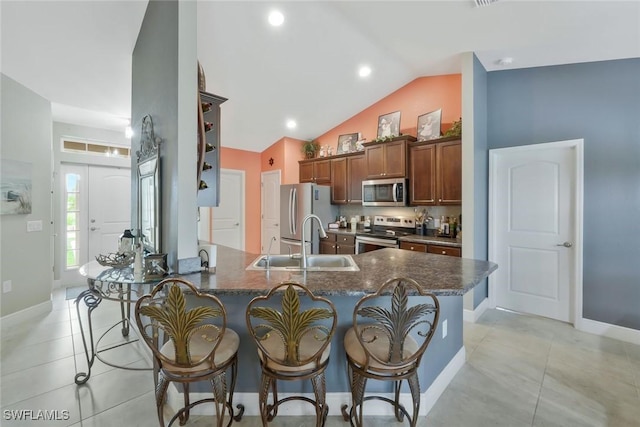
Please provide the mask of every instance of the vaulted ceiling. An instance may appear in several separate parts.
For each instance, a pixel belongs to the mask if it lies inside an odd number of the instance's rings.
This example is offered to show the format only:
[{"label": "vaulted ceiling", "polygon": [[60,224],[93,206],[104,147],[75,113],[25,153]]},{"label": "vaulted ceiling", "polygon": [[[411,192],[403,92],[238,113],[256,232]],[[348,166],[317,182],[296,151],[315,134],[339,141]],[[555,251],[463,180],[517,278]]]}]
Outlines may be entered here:
[{"label": "vaulted ceiling", "polygon": [[[316,137],[417,77],[461,72],[461,54],[473,51],[488,71],[636,57],[640,57],[640,1],[533,1],[503,0],[480,8],[471,0],[454,1],[350,1],[298,2],[202,1],[198,2],[198,55],[207,75],[207,90],[230,99],[222,107],[222,145],[259,152],[283,136],[305,139]],[[5,1],[0,2],[2,55],[0,65],[3,73],[51,101],[54,120],[122,131],[131,112],[131,55],[148,1]],[[279,9],[286,19],[281,27],[271,27],[266,20],[269,11]],[[359,65],[369,65],[373,73],[365,79],[358,77]],[[298,122],[295,130],[284,126],[289,118]],[[511,64],[499,64],[500,58],[512,58]]]}]

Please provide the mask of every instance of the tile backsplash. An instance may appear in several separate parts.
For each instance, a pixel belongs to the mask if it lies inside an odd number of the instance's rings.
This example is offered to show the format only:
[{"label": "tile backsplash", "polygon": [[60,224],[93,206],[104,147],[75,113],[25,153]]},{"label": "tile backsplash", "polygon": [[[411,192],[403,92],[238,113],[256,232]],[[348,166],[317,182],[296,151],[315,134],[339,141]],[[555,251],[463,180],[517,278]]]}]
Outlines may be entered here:
[{"label": "tile backsplash", "polygon": [[[370,216],[372,217],[376,215],[395,216],[415,217],[414,208],[419,210],[426,209],[427,215],[435,218],[439,218],[443,216],[454,216],[458,218],[461,212],[461,206],[428,206],[406,207],[366,207],[354,205],[341,205],[339,209],[339,214],[348,218],[352,216]],[[433,224],[431,221],[428,225],[429,228],[433,228]]]}]

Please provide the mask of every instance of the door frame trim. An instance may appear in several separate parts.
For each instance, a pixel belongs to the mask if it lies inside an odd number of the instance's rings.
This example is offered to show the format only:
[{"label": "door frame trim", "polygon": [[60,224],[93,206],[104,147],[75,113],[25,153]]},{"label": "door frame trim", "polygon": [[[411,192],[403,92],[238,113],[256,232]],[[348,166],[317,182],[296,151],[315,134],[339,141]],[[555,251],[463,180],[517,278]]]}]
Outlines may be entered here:
[{"label": "door frame trim", "polygon": [[[494,261],[497,255],[495,214],[498,210],[496,204],[497,160],[499,155],[506,153],[520,152],[553,148],[572,148],[575,170],[573,175],[574,185],[574,204],[575,208],[573,221],[575,238],[574,245],[575,250],[574,261],[572,268],[572,276],[575,282],[570,284],[570,291],[569,312],[575,328],[582,329],[583,317],[583,214],[584,188],[584,139],[576,139],[562,141],[501,148],[489,150],[489,164],[488,237],[488,253],[490,261]],[[496,308],[496,279],[494,275],[490,275],[488,285],[489,307]]]},{"label": "door frame trim", "polygon": [[[281,169],[277,169],[270,171],[262,171],[260,176],[261,188],[261,201],[260,224],[260,231],[261,229],[260,238],[260,246],[263,247],[264,240],[265,236],[263,223],[264,207],[264,177],[267,175],[276,175],[278,179],[279,185],[282,185],[282,173]],[[278,232],[277,240],[278,238],[278,246],[280,237]],[[282,225],[278,225],[279,228]],[[278,223],[280,222],[278,219]]]}]

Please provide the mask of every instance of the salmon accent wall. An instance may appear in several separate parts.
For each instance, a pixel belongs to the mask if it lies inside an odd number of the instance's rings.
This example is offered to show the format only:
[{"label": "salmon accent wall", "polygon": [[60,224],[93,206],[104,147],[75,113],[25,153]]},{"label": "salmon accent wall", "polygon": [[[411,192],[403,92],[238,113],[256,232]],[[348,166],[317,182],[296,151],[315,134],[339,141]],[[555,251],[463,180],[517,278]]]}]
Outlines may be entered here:
[{"label": "salmon accent wall", "polygon": [[[245,171],[245,252],[260,254],[261,226],[260,216],[261,212],[261,192],[260,188],[261,154],[256,152],[234,149],[233,148],[221,147],[221,168],[226,169],[242,170]],[[215,243],[215,236],[213,236],[213,243]]]},{"label": "salmon accent wall", "polygon": [[[298,161],[303,159],[303,155],[301,151],[301,145],[303,141],[296,139],[287,137],[283,137],[261,153],[261,171],[264,172],[276,170],[281,170],[281,184],[290,184],[299,182],[299,166]],[[273,159],[273,165],[269,164],[269,159]]]},{"label": "salmon accent wall", "polygon": [[416,136],[417,122],[418,116],[442,108],[441,131],[445,131],[451,126],[453,121],[458,120],[461,116],[461,74],[456,74],[448,75],[417,78],[334,128],[321,135],[317,139],[321,145],[330,145],[336,149],[339,135],[360,132],[362,137],[370,141],[377,137],[378,116],[397,111],[401,111],[400,129],[401,133]]}]

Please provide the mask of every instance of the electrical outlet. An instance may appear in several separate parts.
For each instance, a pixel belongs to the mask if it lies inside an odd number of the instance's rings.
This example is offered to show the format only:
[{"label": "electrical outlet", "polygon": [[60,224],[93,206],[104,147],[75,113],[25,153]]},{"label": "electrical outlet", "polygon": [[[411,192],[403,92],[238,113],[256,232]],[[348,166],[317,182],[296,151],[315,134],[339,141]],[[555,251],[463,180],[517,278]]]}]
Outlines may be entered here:
[{"label": "electrical outlet", "polygon": [[27,232],[31,232],[42,231],[43,227],[43,224],[41,220],[37,220],[35,221],[28,221],[27,224]]},{"label": "electrical outlet", "polygon": [[12,282],[11,280],[7,280],[3,282],[2,291],[4,293],[6,293],[11,292],[12,288]]},{"label": "electrical outlet", "polygon": [[442,323],[442,337],[443,339],[446,338],[448,332],[447,331],[447,320],[445,319]]}]

